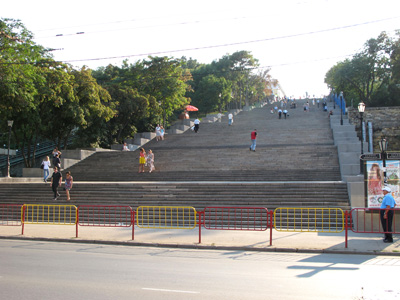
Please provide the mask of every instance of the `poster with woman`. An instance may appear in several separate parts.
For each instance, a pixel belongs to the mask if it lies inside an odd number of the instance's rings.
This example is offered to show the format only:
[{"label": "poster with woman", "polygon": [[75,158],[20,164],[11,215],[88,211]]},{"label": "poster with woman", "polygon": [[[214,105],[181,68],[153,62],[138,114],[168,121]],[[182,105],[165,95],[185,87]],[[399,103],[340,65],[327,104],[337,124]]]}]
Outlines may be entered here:
[{"label": "poster with woman", "polygon": [[398,206],[400,206],[399,186],[400,170],[400,161],[386,161],[386,174],[387,182],[388,183],[384,184],[384,170],[382,161],[367,161],[366,164],[367,177],[366,181],[367,187],[366,194],[367,192],[367,204],[369,208],[380,208],[383,197],[382,188],[386,185],[390,187],[392,191],[392,194]]}]

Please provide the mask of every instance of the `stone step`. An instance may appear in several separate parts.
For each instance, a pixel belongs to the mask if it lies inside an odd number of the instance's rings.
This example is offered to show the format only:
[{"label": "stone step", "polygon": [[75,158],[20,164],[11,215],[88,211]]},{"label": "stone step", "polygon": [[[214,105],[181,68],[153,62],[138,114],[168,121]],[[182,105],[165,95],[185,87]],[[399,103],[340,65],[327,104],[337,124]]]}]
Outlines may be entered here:
[{"label": "stone step", "polygon": [[[267,183],[263,184],[194,184],[190,183],[170,184],[163,183],[160,187],[155,183],[151,185],[129,184],[90,184],[76,182],[71,194],[73,200],[71,204],[80,205],[93,205],[97,204],[106,205],[116,204],[136,207],[140,205],[166,205],[193,206],[197,209],[215,205],[232,206],[254,205],[263,207],[296,206],[322,207],[326,206],[333,207],[345,207],[347,202],[346,184],[330,183],[314,183],[292,186],[288,183],[274,184]],[[18,191],[13,184],[2,184],[0,188],[0,203],[56,204],[60,203],[65,204],[65,193],[61,191],[60,202],[52,202],[52,192],[47,184],[18,184]],[[309,189],[312,185],[317,189]]]}]

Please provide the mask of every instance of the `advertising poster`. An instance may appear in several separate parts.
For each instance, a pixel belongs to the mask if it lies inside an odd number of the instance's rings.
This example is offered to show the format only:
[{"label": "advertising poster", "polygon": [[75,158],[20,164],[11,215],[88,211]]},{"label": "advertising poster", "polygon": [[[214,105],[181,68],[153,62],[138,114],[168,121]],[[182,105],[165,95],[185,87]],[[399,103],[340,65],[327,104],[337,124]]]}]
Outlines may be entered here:
[{"label": "advertising poster", "polygon": [[[367,177],[366,181],[367,187],[366,191],[367,195],[367,202],[368,208],[380,208],[382,202],[383,196],[382,189],[385,185],[384,184],[384,176],[383,161],[367,161],[366,164]],[[399,182],[400,174],[400,161],[396,160],[387,160],[386,163],[386,172],[387,182],[386,186],[390,187],[392,191],[392,195],[396,202],[396,207],[400,207],[400,197],[399,193],[400,187],[400,180]]]}]

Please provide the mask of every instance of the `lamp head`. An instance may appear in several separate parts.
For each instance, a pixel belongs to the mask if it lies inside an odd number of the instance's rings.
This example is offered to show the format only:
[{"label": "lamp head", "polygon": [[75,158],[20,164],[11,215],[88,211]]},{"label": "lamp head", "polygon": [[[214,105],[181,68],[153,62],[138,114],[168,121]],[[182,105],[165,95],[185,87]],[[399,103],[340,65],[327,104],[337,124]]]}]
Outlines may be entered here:
[{"label": "lamp head", "polygon": [[388,147],[388,142],[386,138],[382,138],[378,143],[379,143],[379,145],[381,152],[386,152]]},{"label": "lamp head", "polygon": [[8,123],[8,127],[12,127],[13,126],[13,122],[15,121],[12,120],[8,120],[7,123]]},{"label": "lamp head", "polygon": [[360,113],[364,113],[365,109],[365,104],[361,101],[358,105],[358,110]]}]

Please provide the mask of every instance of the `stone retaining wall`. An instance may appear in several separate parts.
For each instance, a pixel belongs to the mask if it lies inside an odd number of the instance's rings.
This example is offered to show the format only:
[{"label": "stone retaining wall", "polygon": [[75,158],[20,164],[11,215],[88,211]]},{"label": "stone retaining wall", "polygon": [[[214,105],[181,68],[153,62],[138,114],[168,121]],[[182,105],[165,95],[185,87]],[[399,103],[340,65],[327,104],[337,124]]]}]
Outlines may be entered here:
[{"label": "stone retaining wall", "polygon": [[[373,142],[374,152],[379,152],[379,147],[378,142],[382,137],[386,137],[389,141],[388,148],[389,151],[393,151],[400,152],[400,107],[381,107],[371,108],[367,107],[363,117],[364,122],[372,122],[373,128]],[[353,108],[348,108],[348,114],[349,122],[355,125],[358,137],[360,137],[360,115],[357,109]]]}]

